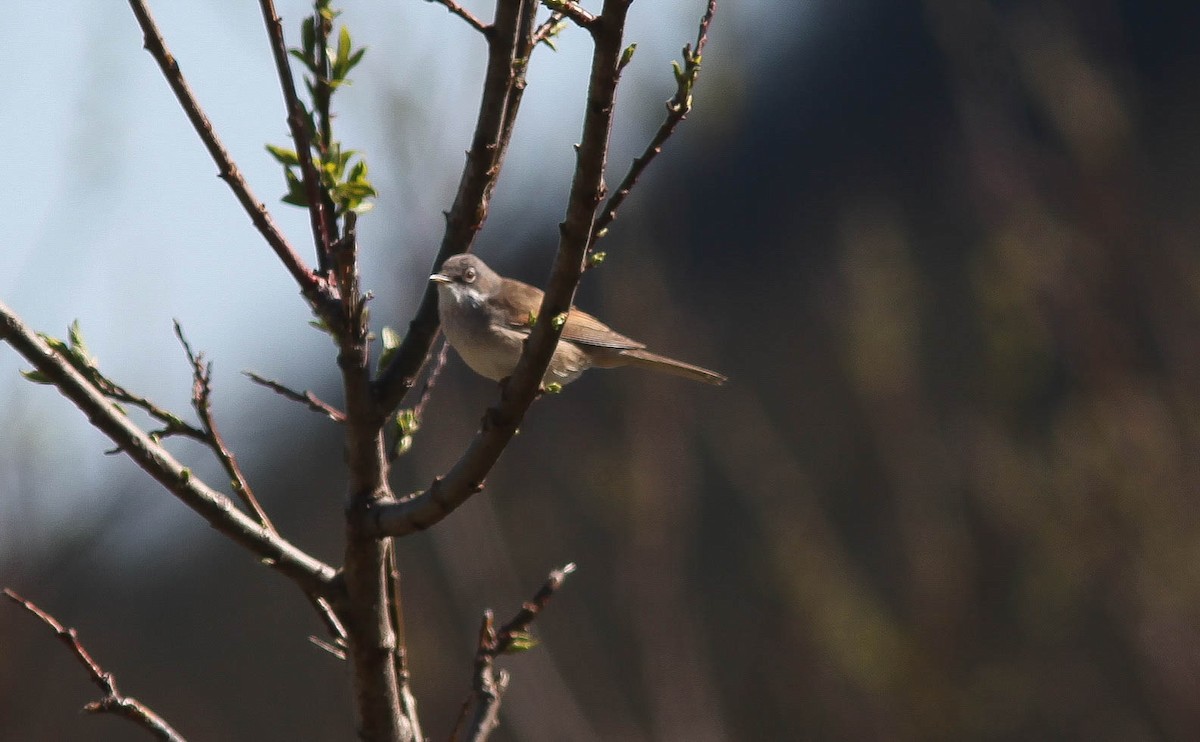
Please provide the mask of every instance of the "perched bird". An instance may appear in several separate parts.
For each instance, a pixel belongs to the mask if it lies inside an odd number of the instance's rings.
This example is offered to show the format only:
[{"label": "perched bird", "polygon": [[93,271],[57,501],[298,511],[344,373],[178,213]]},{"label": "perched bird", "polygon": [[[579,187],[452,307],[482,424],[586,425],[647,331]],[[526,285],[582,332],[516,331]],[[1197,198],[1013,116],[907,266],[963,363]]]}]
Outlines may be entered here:
[{"label": "perched bird", "polygon": [[[460,254],[448,258],[430,280],[437,283],[440,321],[447,339],[470,368],[484,377],[499,381],[511,375],[515,368],[525,340],[530,335],[544,292],[523,282],[501,276],[472,254]],[[722,374],[646,351],[644,344],[619,334],[592,316],[572,307],[563,326],[561,337],[542,382],[564,385],[574,380],[590,367],[606,368],[637,366],[715,385],[724,384],[728,380]]]}]

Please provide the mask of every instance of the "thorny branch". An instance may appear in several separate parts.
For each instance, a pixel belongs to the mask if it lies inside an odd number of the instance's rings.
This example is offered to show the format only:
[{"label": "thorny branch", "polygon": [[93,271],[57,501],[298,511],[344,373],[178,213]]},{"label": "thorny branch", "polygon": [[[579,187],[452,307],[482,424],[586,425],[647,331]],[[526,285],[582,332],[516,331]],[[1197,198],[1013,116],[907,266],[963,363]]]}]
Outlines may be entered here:
[{"label": "thorny branch", "polygon": [[169,742],[184,742],[184,738],[161,717],[135,698],[123,695],[118,689],[115,678],[111,673],[104,671],[79,640],[76,630],[65,626],[52,616],[14,591],[6,588],[3,592],[5,596],[34,616],[51,629],[84,667],[93,683],[98,686],[104,695],[100,700],[87,703],[83,709],[90,713],[109,713],[127,719],[154,735],[157,739]]}]

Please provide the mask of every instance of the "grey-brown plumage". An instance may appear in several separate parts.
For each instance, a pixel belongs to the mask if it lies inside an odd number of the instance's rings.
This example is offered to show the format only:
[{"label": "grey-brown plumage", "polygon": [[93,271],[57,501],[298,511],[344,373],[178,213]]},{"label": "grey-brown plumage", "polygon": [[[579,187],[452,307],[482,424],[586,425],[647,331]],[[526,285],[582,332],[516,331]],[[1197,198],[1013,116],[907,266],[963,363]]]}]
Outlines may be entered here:
[{"label": "grey-brown plumage", "polygon": [[[461,254],[450,257],[430,279],[438,283],[439,313],[443,330],[449,342],[472,370],[487,378],[497,380],[508,377],[514,369],[543,298],[542,290],[519,281],[500,276],[475,255]],[[726,383],[727,377],[710,370],[649,352],[643,344],[616,332],[589,314],[572,307],[563,328],[560,340],[542,383],[568,384],[590,367],[607,368],[637,366],[715,385]]]}]

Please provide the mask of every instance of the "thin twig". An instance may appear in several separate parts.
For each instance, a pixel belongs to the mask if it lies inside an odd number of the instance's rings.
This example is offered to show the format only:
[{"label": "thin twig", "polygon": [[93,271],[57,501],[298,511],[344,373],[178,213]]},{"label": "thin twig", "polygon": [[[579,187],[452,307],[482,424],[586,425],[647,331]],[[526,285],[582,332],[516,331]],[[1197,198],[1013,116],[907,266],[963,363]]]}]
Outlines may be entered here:
[{"label": "thin twig", "polygon": [[590,30],[595,24],[597,17],[571,0],[542,0],[543,4],[553,11],[562,15],[581,27]]},{"label": "thin twig", "polygon": [[486,24],[471,12],[453,0],[426,0],[429,2],[442,5],[452,14],[460,18],[473,28],[483,34],[488,36],[491,27]]},{"label": "thin twig", "polygon": [[[333,640],[335,645],[344,650],[347,644],[348,636],[344,625],[328,601],[320,595],[310,593],[306,596],[317,612]],[[311,640],[318,641],[311,636]],[[344,652],[341,659],[345,659]]]},{"label": "thin twig", "polygon": [[184,335],[180,324],[177,319],[174,323],[175,333],[185,351],[193,372],[192,404],[205,430],[205,442],[217,457],[229,477],[235,493],[243,502],[262,526],[273,532],[279,533],[256,497],[235,456],[225,443],[217,427],[211,408],[211,383],[212,363],[206,363],[202,353],[195,353]]},{"label": "thin twig", "polygon": [[552,49],[556,48],[551,40],[555,36],[565,27],[565,21],[564,16],[561,12],[553,11],[545,21],[536,28],[532,36],[532,41],[535,46],[541,43],[545,43]]},{"label": "thin twig", "polygon": [[545,608],[549,601],[562,586],[568,576],[576,571],[577,567],[576,563],[569,563],[560,568],[551,571],[546,581],[530,600],[524,603],[516,615],[497,632],[496,640],[491,651],[493,655],[502,654],[510,648],[517,637],[528,632],[530,627]]},{"label": "thin twig", "polygon": [[[423,419],[424,411],[432,396],[432,392],[441,373],[445,366],[448,356],[449,345],[443,338],[431,369],[426,376],[422,391],[417,403],[409,412],[415,425],[411,430],[402,431],[399,438],[389,447],[388,452],[389,463],[394,462],[410,448],[412,441],[412,436],[419,428]],[[403,410],[397,415],[406,414]],[[403,438],[408,438],[407,442],[403,442]]]},{"label": "thin twig", "polygon": [[494,659],[513,648],[516,641],[528,637],[529,628],[564,582],[567,576],[577,569],[573,562],[563,567],[552,571],[546,581],[530,600],[525,602],[515,617],[497,631],[492,610],[485,611],[479,631],[473,672],[471,693],[464,702],[452,738],[469,742],[484,742],[497,725],[499,709],[503,693],[510,681],[506,671],[495,672]]},{"label": "thin twig", "polygon": [[335,572],[332,568],[249,518],[226,496],[212,489],[178,461],[155,439],[133,423],[73,366],[52,350],[41,337],[32,331],[6,306],[0,301],[0,339],[8,344],[52,382],[56,389],[79,408],[96,428],[106,435],[147,473],[216,529],[258,557],[260,561],[292,579],[307,593],[330,595]]},{"label": "thin twig", "polygon": [[309,125],[302,106],[297,95],[281,21],[272,0],[260,0],[260,6],[270,41],[270,45],[286,106],[288,125],[298,158],[310,215],[311,226],[317,251],[319,267],[324,271],[329,268],[329,254],[336,237],[336,224],[321,187],[320,177],[312,158]]},{"label": "thin twig", "polygon": [[416,700],[411,688],[411,680],[407,657],[407,642],[401,588],[401,574],[398,568],[394,542],[389,539],[386,566],[388,570],[388,611],[396,632],[396,645],[394,654],[402,711],[413,730],[421,730],[416,704]]},{"label": "thin twig", "polygon": [[[500,401],[483,416],[485,421],[461,457],[444,476],[434,480],[428,489],[397,501],[381,502],[363,514],[368,520],[366,527],[378,535],[398,536],[431,527],[482,489],[486,477],[512,438],[535,396],[561,332],[561,324],[540,321],[534,328],[512,375],[504,386]],[[594,24],[592,36],[595,43],[583,131],[566,216],[560,227],[560,241],[553,270],[537,316],[552,317],[569,310],[581,276],[597,208],[604,198],[604,171],[620,66],[625,18],[631,0],[605,0],[601,23]]]},{"label": "thin twig", "polygon": [[301,403],[311,410],[320,413],[336,423],[343,423],[346,417],[344,412],[318,398],[312,391],[306,389],[302,392],[296,391],[274,380],[268,379],[254,372],[248,371],[241,372],[255,383],[263,386],[288,399]]},{"label": "thin twig", "polygon": [[169,742],[183,742],[184,738],[160,716],[135,698],[123,695],[119,690],[114,676],[102,668],[81,643],[75,629],[66,627],[52,616],[14,591],[7,588],[3,590],[4,595],[33,615],[52,630],[84,667],[93,683],[98,686],[104,695],[100,700],[87,703],[83,709],[90,713],[110,713],[126,719],[138,725],[159,739]]},{"label": "thin twig", "polygon": [[161,438],[178,435],[206,443],[205,432],[183,420],[173,413],[155,404],[148,399],[132,393],[101,374],[93,367],[86,376],[103,394],[114,401],[142,409],[152,417],[164,424],[163,428],[152,431],[152,435]]},{"label": "thin twig", "polygon": [[128,0],[143,32],[145,48],[155,59],[197,133],[217,165],[219,175],[229,186],[255,226],[300,287],[301,292],[313,307],[325,317],[326,287],[297,254],[275,223],[264,205],[257,198],[217,136],[210,121],[199,105],[176,60],[166,47],[165,42],[144,0]]},{"label": "thin twig", "polygon": [[641,155],[635,158],[629,170],[616,190],[605,205],[593,226],[591,250],[607,233],[608,228],[615,219],[619,210],[647,167],[661,152],[663,146],[690,111],[692,106],[691,91],[699,74],[702,54],[708,38],[708,30],[716,10],[716,0],[709,0],[700,23],[694,51],[690,44],[683,49],[684,64],[681,69],[683,77],[677,81],[677,92],[666,102],[667,116]]}]

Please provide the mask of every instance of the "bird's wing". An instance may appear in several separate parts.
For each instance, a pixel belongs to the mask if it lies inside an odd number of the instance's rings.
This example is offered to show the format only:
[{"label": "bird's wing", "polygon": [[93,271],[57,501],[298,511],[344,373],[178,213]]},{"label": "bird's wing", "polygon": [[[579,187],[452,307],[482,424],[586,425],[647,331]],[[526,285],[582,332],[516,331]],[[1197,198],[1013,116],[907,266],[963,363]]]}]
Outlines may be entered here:
[{"label": "bird's wing", "polygon": [[[562,332],[562,339],[586,345],[621,350],[645,348],[644,344],[619,334],[594,317],[572,306]],[[540,306],[544,294],[541,290],[527,284],[510,279],[510,286],[515,302],[502,301],[502,307],[508,326],[526,335],[532,330],[532,319],[528,312],[519,307]]]}]

